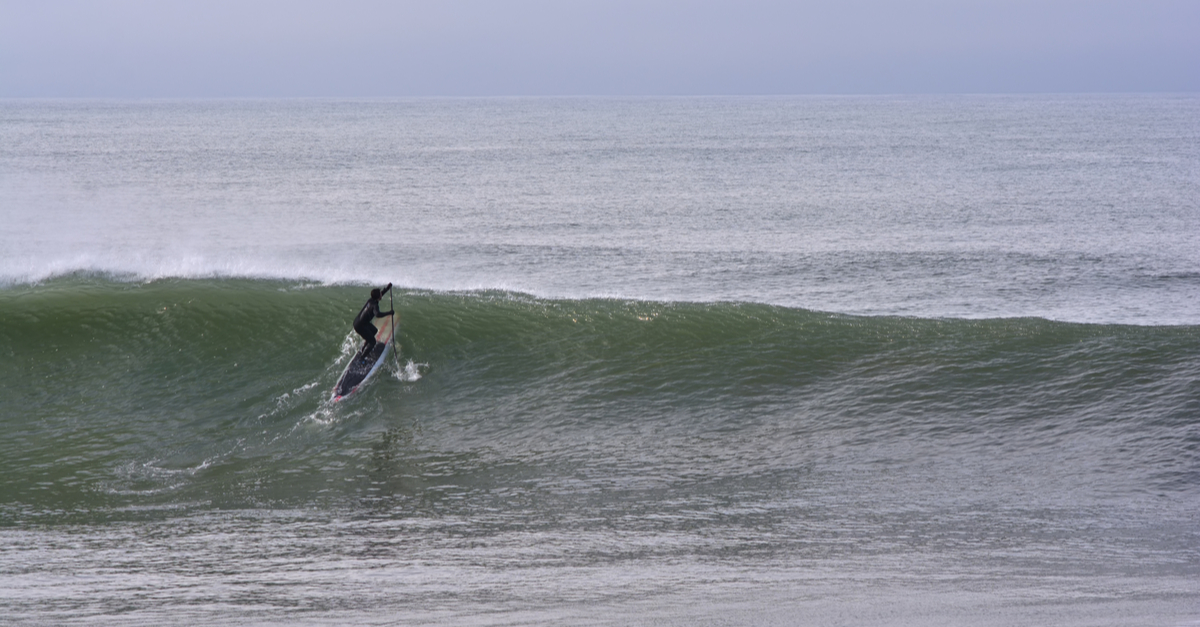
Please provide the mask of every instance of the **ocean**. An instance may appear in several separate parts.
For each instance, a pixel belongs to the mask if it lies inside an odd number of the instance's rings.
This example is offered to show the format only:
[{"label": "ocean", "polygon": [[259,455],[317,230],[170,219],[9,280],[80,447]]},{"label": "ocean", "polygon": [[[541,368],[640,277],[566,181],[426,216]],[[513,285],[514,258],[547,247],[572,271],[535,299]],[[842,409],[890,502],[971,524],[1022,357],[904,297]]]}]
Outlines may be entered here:
[{"label": "ocean", "polygon": [[[124,101],[0,100],[0,625],[554,625],[635,626],[1200,625],[1200,98],[1193,95]],[[360,342],[349,326],[371,289],[392,281],[399,354],[355,396],[333,404],[331,390]]]}]

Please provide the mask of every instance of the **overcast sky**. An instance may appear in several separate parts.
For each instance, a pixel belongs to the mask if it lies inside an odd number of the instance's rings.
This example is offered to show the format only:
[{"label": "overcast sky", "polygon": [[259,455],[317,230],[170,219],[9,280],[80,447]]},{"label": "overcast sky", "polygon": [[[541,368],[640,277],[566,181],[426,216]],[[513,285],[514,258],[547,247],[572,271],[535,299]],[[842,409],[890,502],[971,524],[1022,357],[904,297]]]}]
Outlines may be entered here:
[{"label": "overcast sky", "polygon": [[827,94],[893,93],[1200,92],[1200,0],[697,0],[422,0],[0,0],[0,97],[378,97],[401,96]]}]

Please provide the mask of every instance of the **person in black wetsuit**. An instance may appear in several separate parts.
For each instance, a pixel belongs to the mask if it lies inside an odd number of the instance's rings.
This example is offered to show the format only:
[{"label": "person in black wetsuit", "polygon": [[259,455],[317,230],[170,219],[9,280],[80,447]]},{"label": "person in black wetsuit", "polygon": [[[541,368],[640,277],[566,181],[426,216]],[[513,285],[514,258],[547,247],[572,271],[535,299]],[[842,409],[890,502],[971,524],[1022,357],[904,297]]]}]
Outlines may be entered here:
[{"label": "person in black wetsuit", "polygon": [[365,341],[359,357],[366,357],[376,345],[375,335],[379,331],[372,323],[373,318],[394,315],[394,311],[381,312],[379,306],[382,295],[387,293],[393,285],[389,282],[382,292],[379,288],[372,289],[370,298],[354,320],[353,328]]}]

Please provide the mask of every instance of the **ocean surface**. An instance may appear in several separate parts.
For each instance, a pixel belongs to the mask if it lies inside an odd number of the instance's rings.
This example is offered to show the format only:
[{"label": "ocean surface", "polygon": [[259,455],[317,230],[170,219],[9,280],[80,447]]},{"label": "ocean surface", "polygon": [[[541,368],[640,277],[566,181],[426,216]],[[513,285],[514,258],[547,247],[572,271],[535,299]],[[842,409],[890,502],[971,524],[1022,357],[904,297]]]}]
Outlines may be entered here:
[{"label": "ocean surface", "polygon": [[[1138,626],[1200,626],[1200,96],[1025,96],[156,101],[0,101],[0,625],[69,625]],[[352,398],[332,404],[331,389],[359,343],[349,325],[372,287],[393,282],[400,355]]]}]

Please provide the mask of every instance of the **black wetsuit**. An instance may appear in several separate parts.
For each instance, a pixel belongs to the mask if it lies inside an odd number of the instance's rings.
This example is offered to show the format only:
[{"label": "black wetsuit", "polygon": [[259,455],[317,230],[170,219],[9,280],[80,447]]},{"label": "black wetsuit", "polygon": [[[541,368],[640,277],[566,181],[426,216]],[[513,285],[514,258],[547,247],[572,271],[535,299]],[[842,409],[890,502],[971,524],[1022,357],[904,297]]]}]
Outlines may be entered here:
[{"label": "black wetsuit", "polygon": [[[365,357],[370,354],[376,343],[375,336],[379,330],[372,323],[373,318],[394,314],[395,311],[381,312],[379,307],[380,301],[370,297],[353,322],[353,329],[366,341],[360,354]],[[383,293],[387,292],[388,287]]]}]

